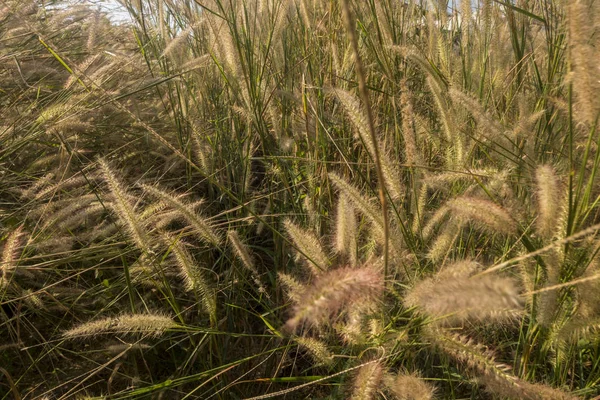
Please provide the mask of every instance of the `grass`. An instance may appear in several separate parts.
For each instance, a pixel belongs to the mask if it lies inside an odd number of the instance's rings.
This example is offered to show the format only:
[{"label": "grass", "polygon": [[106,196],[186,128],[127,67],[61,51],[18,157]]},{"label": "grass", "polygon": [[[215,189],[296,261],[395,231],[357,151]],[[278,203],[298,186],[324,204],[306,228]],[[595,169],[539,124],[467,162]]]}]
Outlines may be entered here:
[{"label": "grass", "polygon": [[120,0],[131,16],[131,23],[115,24],[90,5],[56,7],[61,1],[0,1],[0,249],[0,399],[267,399],[436,399],[584,399],[600,396],[600,340],[599,183],[600,51],[600,4],[593,0],[430,2],[390,0],[180,0]]}]

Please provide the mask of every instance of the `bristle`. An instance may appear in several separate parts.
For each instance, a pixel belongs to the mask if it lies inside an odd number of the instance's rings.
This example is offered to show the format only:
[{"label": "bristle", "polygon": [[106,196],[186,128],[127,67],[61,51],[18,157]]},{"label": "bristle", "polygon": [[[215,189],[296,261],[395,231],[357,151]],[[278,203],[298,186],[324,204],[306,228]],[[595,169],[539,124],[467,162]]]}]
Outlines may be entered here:
[{"label": "bristle", "polygon": [[450,207],[453,216],[467,222],[475,223],[482,230],[492,233],[498,233],[506,235],[512,235],[516,234],[517,226],[509,211],[502,207],[488,200],[466,196],[461,196],[450,201],[446,204]]},{"label": "bristle", "polygon": [[267,202],[263,211],[261,215],[262,220],[258,223],[256,229],[256,233],[257,235],[261,235],[261,234],[265,228],[266,225],[264,221],[269,217],[269,213],[271,212],[271,203]]},{"label": "bristle", "polygon": [[177,57],[174,56],[173,53],[178,52],[181,47],[183,47],[186,41],[190,35],[194,30],[196,28],[196,24],[192,24],[183,30],[176,36],[169,41],[162,52],[161,57],[169,57],[174,60],[178,61]]},{"label": "bristle", "polygon": [[334,324],[334,328],[343,341],[347,345],[356,345],[365,344],[367,336],[365,332],[364,325],[365,315],[367,315],[369,311],[369,307],[367,304],[365,309],[360,305],[357,306],[349,310],[345,319]]},{"label": "bristle", "polygon": [[173,210],[178,212],[181,216],[190,226],[199,237],[209,243],[216,245],[220,244],[221,240],[218,234],[208,221],[196,212],[191,205],[185,203],[177,196],[170,194],[150,185],[141,185],[144,190],[169,205]]},{"label": "bristle", "polygon": [[546,240],[550,239],[556,234],[557,226],[556,220],[559,213],[559,209],[561,202],[561,198],[558,179],[552,167],[548,165],[542,165],[536,169],[536,176],[538,215],[536,223],[537,231],[540,236]]},{"label": "bristle", "polygon": [[[81,63],[77,66],[78,71],[82,72],[80,73],[85,73],[90,66],[97,60],[100,58],[100,54],[94,54],[86,59]],[[70,75],[65,84],[65,89],[69,89],[72,85],[80,79],[77,75],[73,73],[73,74]]]},{"label": "bristle", "polygon": [[510,399],[519,400],[523,399],[536,400],[575,400],[580,398],[544,384],[538,383],[532,383],[516,378],[509,380],[498,379],[492,375],[487,374],[477,377],[476,381],[483,386],[487,392]]},{"label": "bristle", "polygon": [[472,339],[459,334],[436,329],[428,334],[431,340],[445,352],[460,362],[466,364],[473,372],[479,376],[489,376],[495,379],[499,379],[505,382],[509,385],[515,385],[516,378],[509,372],[511,368],[505,364],[499,363],[495,360],[495,355],[484,345],[476,342]]},{"label": "bristle", "polygon": [[114,198],[113,206],[117,215],[127,228],[131,237],[140,250],[146,254],[151,254],[152,252],[149,238],[138,218],[134,209],[129,200],[130,196],[125,189],[122,184],[117,178],[108,163],[103,159],[99,159],[98,162],[105,180]]},{"label": "bristle", "polygon": [[485,110],[477,100],[461,91],[453,88],[448,92],[451,99],[455,102],[460,104],[473,115],[477,122],[483,137],[493,142],[497,141],[504,133],[503,127],[487,112]]},{"label": "bristle", "polygon": [[317,237],[311,232],[301,228],[289,220],[286,220],[284,223],[286,230],[292,241],[300,253],[299,255],[305,259],[314,275],[318,275],[323,271],[327,270],[330,264],[330,260],[325,253]]},{"label": "bristle", "polygon": [[569,41],[569,53],[572,70],[570,74],[577,107],[575,110],[579,112],[583,121],[591,126],[600,118],[600,100],[598,94],[600,90],[600,81],[598,77],[600,70],[596,61],[600,56],[598,33],[598,27],[594,25],[600,17],[600,7],[591,0],[572,0],[567,2],[567,14]]},{"label": "bristle", "polygon": [[45,310],[45,306],[43,301],[40,297],[40,296],[35,293],[30,289],[27,289],[22,292],[21,297],[23,297],[25,301],[26,304],[33,310]]},{"label": "bristle", "polygon": [[356,219],[353,208],[346,195],[341,195],[338,201],[337,210],[335,240],[334,247],[337,253],[347,257],[351,266],[356,266],[358,262],[357,257],[357,233],[358,235]]},{"label": "bristle", "polygon": [[376,399],[385,371],[385,367],[382,362],[373,362],[365,365],[359,368],[354,378],[353,389],[350,399],[355,400],[372,400]]},{"label": "bristle", "polygon": [[63,337],[67,339],[74,339],[94,336],[102,334],[129,334],[140,333],[152,336],[160,336],[166,331],[177,326],[170,317],[160,314],[127,314],[116,317],[110,317],[82,324],[63,333]]},{"label": "bristle", "polygon": [[56,224],[60,225],[64,225],[66,220],[67,219],[72,217],[74,213],[81,211],[83,209],[87,209],[90,204],[96,200],[98,200],[96,196],[91,195],[89,196],[81,196],[72,200],[66,206],[61,208],[57,211],[45,217],[45,222],[41,229],[43,230],[48,228]]},{"label": "bristle", "polygon": [[59,228],[63,230],[75,229],[85,224],[86,220],[91,217],[94,217],[104,212],[106,208],[103,204],[97,203],[92,203],[69,217],[62,220],[58,225]]},{"label": "bristle", "polygon": [[93,181],[97,178],[97,174],[93,173],[82,175],[84,174],[77,174],[70,177],[71,178],[64,179],[53,185],[47,186],[42,189],[35,194],[34,199],[36,200],[40,200],[47,196],[51,196],[62,191],[85,185]]},{"label": "bristle", "polygon": [[179,69],[183,71],[192,71],[204,66],[206,66],[210,60],[210,59],[209,55],[202,55],[204,56],[196,57],[194,58],[188,61],[187,61],[180,66]]},{"label": "bristle", "polygon": [[20,253],[21,239],[24,234],[23,226],[21,225],[10,233],[5,242],[2,254],[2,261],[0,265],[0,290],[4,290],[10,283],[11,279],[11,273],[13,272],[17,265]]},{"label": "bristle", "polygon": [[298,304],[302,297],[302,295],[306,291],[306,286],[299,282],[293,277],[291,275],[279,272],[277,276],[279,281],[284,288],[285,291],[288,298],[294,302]]},{"label": "bristle", "polygon": [[359,268],[344,267],[328,271],[320,275],[302,294],[294,311],[294,316],[286,322],[286,327],[293,331],[297,328],[300,323],[305,322],[316,325],[328,322],[334,316],[344,310],[351,309],[356,304],[376,302],[379,298],[383,285],[383,274],[378,270],[368,266]]},{"label": "bristle", "polygon": [[[591,281],[577,285],[577,296],[578,310],[576,315],[580,318],[593,318],[600,315],[600,287],[597,281]],[[581,275],[581,279],[591,278],[600,275],[600,263],[597,259],[593,259]]]},{"label": "bristle", "polygon": [[320,233],[319,214],[316,209],[314,204],[314,200],[311,195],[306,195],[304,199],[303,203],[307,220],[307,226],[314,230],[315,233],[318,234]]},{"label": "bristle", "polygon": [[342,104],[347,114],[355,128],[357,133],[357,137],[363,142],[369,154],[373,157],[375,153],[375,148],[376,144],[373,142],[369,133],[369,129],[366,115],[362,112],[362,107],[359,100],[352,94],[344,90],[338,88],[334,88],[330,91],[335,94]]},{"label": "bristle", "polygon": [[428,195],[428,187],[426,182],[421,182],[418,190],[415,197],[414,206],[413,220],[411,228],[413,233],[417,233],[421,229],[421,234],[425,239],[425,233],[423,227],[423,223],[425,208],[427,203]]},{"label": "bristle", "polygon": [[414,111],[412,105],[412,101],[406,80],[405,79],[400,82],[401,91],[400,96],[402,123],[402,131],[404,143],[404,148],[406,164],[411,165],[421,164],[422,162],[420,154],[417,149],[416,138],[416,133],[414,127]]},{"label": "bristle", "polygon": [[401,198],[404,192],[401,186],[401,181],[399,172],[393,163],[390,159],[384,146],[374,142],[369,132],[369,128],[366,116],[358,99],[348,92],[344,90],[335,88],[330,90],[336,95],[343,105],[358,134],[358,138],[362,141],[371,157],[374,161],[376,153],[376,145],[379,149],[378,152],[385,181],[386,187],[392,200],[397,200]]},{"label": "bristle", "polygon": [[238,235],[236,231],[230,230],[227,235],[236,255],[241,262],[244,267],[250,272],[252,276],[252,280],[257,287],[257,292],[265,294],[268,298],[269,296],[259,277],[258,271],[250,254],[250,251],[247,245],[240,240]]},{"label": "bristle", "polygon": [[463,47],[466,49],[469,43],[469,39],[471,35],[472,17],[472,4],[471,0],[462,0],[460,3],[460,27],[462,35],[461,39]]},{"label": "bristle", "polygon": [[428,315],[439,318],[443,318],[446,323],[460,322],[465,320],[478,321],[490,321],[505,322],[519,316],[523,311],[523,304],[515,283],[513,280],[488,274],[480,276],[469,277],[468,275],[475,266],[471,263],[461,264],[450,266],[433,278],[426,279],[418,283],[409,292],[405,298],[405,304],[409,307],[417,306]]},{"label": "bristle", "polygon": [[446,139],[450,144],[447,148],[446,155],[446,159],[450,166],[457,167],[461,167],[464,162],[465,151],[464,138],[456,127],[451,111],[443,95],[439,82],[434,79],[432,76],[427,77],[427,83],[429,86],[439,113],[441,122],[443,126],[446,137]]},{"label": "bristle", "polygon": [[[429,259],[436,263],[442,262],[448,255],[461,232],[462,228],[462,224],[460,222],[452,221],[447,223],[441,232],[436,237],[430,246],[427,256]],[[424,230],[424,234],[429,232]]]},{"label": "bristle", "polygon": [[21,192],[21,198],[29,198],[33,196],[33,194],[43,187],[49,185],[51,181],[55,178],[55,173],[49,173],[36,180],[36,182]]},{"label": "bristle", "polygon": [[383,221],[381,216],[382,214],[371,202],[360,193],[360,191],[350,184],[340,176],[334,173],[329,173],[329,177],[336,187],[353,203],[357,210],[364,214],[372,223],[377,235],[383,237],[384,227]]},{"label": "bristle", "polygon": [[316,362],[315,366],[326,365],[330,365],[333,361],[333,355],[329,350],[326,344],[322,341],[314,338],[308,337],[298,337],[294,340],[309,352]]},{"label": "bristle", "polygon": [[241,262],[244,267],[253,274],[258,275],[258,272],[256,268],[253,260],[251,256],[248,248],[246,244],[242,243],[237,232],[238,231],[231,230],[227,232],[228,238],[233,248],[235,253]]},{"label": "bristle", "polygon": [[[559,309],[559,293],[555,289],[537,294],[537,298],[536,321],[542,325],[549,327],[554,323],[557,312]],[[546,278],[544,282],[544,289],[558,284],[560,280],[561,264],[559,251],[552,249],[544,258],[546,269]]]},{"label": "bristle", "polygon": [[406,192],[401,183],[401,175],[396,165],[392,161],[386,149],[381,145],[379,145],[379,153],[382,171],[384,178],[386,189],[392,201],[396,202],[401,200]]},{"label": "bristle", "polygon": [[183,279],[187,291],[195,291],[199,296],[202,304],[205,310],[212,318],[216,318],[216,313],[215,292],[212,286],[205,277],[201,267],[199,267],[188,250],[185,244],[180,240],[167,233],[163,233],[163,239],[165,243],[171,250],[180,269],[180,275]]},{"label": "bristle", "polygon": [[400,372],[395,376],[386,376],[385,382],[387,387],[389,387],[398,400],[433,400],[435,393],[435,388],[424,380],[417,374],[412,374]]},{"label": "bristle", "polygon": [[[161,57],[172,56],[174,52],[178,51],[178,49],[184,45],[188,37],[193,31],[193,26],[189,26],[169,41],[162,52]],[[176,57],[171,57],[174,58]]]}]

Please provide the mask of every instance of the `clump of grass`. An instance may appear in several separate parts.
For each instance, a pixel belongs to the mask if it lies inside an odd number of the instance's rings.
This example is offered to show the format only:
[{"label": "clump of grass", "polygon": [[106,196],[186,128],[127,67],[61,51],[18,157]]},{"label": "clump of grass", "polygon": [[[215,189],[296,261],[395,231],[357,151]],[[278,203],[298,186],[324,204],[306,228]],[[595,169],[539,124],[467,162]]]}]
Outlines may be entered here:
[{"label": "clump of grass", "polygon": [[497,397],[518,399],[587,398],[598,396],[598,225],[600,153],[598,147],[598,8],[596,0],[519,2],[465,1],[452,9],[446,2],[281,0],[203,1],[121,0],[131,19],[119,24],[85,5],[63,7],[60,2],[5,0],[0,7],[0,31],[5,57],[1,57],[0,188],[0,336],[7,339],[0,360],[15,396],[38,398],[112,397],[217,398],[396,398],[409,399]]}]

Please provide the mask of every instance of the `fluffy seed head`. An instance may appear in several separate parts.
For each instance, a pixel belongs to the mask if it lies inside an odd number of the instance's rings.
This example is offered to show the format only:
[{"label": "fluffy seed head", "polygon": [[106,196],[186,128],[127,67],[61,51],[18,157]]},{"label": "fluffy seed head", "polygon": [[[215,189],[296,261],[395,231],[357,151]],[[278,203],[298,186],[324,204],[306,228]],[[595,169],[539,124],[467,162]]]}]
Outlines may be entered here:
[{"label": "fluffy seed head", "polygon": [[531,383],[514,377],[508,380],[502,379],[498,379],[491,375],[487,374],[477,377],[477,382],[484,386],[487,392],[511,399],[518,400],[524,399],[531,400],[575,400],[580,398],[573,396],[560,390],[545,384],[539,383]]},{"label": "fluffy seed head", "polygon": [[490,201],[483,199],[466,196],[463,196],[449,201],[448,204],[454,217],[458,218],[465,221],[474,223],[483,230],[492,233],[498,233],[508,235],[515,234],[517,230],[517,224],[506,209]]},{"label": "fluffy seed head", "polygon": [[246,245],[242,243],[237,232],[233,230],[229,230],[227,234],[229,240],[232,246],[235,253],[241,262],[244,267],[253,274],[258,275],[254,262]]},{"label": "fluffy seed head", "polygon": [[386,376],[386,386],[388,386],[394,395],[400,400],[429,400],[433,399],[435,392],[435,388],[426,382],[416,374],[398,373],[398,376]]},{"label": "fluffy seed head", "polygon": [[375,146],[369,133],[369,129],[366,116],[362,109],[360,102],[354,95],[342,89],[335,88],[331,90],[336,96],[342,104],[353,125],[355,126],[358,138],[362,140],[370,155],[373,156],[375,151]]},{"label": "fluffy seed head", "polygon": [[333,361],[333,355],[329,350],[324,342],[314,338],[308,337],[299,337],[295,339],[297,343],[308,351],[318,364],[316,365],[330,365]]},{"label": "fluffy seed head", "polygon": [[353,383],[353,391],[350,398],[353,400],[368,400],[375,399],[385,372],[385,367],[382,362],[378,361],[378,362],[369,363],[359,368]]},{"label": "fluffy seed head", "polygon": [[117,215],[127,228],[129,232],[130,236],[141,251],[146,254],[151,254],[152,252],[147,234],[140,223],[133,207],[129,200],[131,196],[127,192],[124,186],[117,177],[108,163],[103,159],[99,159],[98,162],[103,176],[114,198],[113,207]]},{"label": "fluffy seed head", "polygon": [[329,178],[344,196],[345,194],[354,207],[368,218],[372,224],[375,231],[374,234],[378,237],[383,237],[384,227],[381,210],[374,206],[371,201],[363,196],[359,190],[335,173],[329,173]]},{"label": "fluffy seed head", "polygon": [[174,236],[164,233],[163,238],[164,242],[171,250],[180,271],[179,274],[183,280],[186,290],[196,292],[199,296],[205,310],[211,317],[215,318],[216,312],[216,306],[214,292],[213,288],[206,278],[202,270],[188,250],[186,244]]},{"label": "fluffy seed head", "polygon": [[378,270],[372,267],[367,266],[359,268],[344,267],[328,271],[320,275],[299,297],[298,303],[294,310],[294,316],[286,322],[286,327],[291,330],[295,330],[300,323],[305,322],[315,325],[330,322],[332,318],[344,311],[350,310],[357,305],[371,304],[377,302],[382,292],[383,286],[383,274]]},{"label": "fluffy seed head", "polygon": [[[428,315],[438,317],[444,317],[447,323],[460,322],[466,320],[477,320],[506,321],[519,315],[522,311],[522,302],[515,283],[512,279],[495,276],[491,274],[480,276],[468,277],[468,270],[459,270],[462,266],[458,265],[456,275],[452,275],[452,267],[448,268],[442,273],[433,278],[429,278],[417,283],[405,298],[405,303],[408,307],[417,306]],[[468,264],[463,268],[469,268]]]},{"label": "fluffy seed head", "polygon": [[452,221],[446,225],[443,230],[435,239],[431,245],[428,254],[428,258],[437,263],[444,260],[452,249],[453,245],[461,232],[462,226],[458,221]]},{"label": "fluffy seed head", "polygon": [[153,336],[159,336],[167,330],[176,326],[170,317],[160,314],[128,314],[116,317],[110,317],[85,323],[75,327],[63,333],[64,338],[70,339],[93,336],[101,334],[126,334],[141,333]]},{"label": "fluffy seed head", "polygon": [[336,252],[347,257],[352,267],[357,265],[357,228],[356,217],[354,213],[354,209],[345,195],[341,195],[338,201],[336,220],[336,224],[335,241],[334,245]]},{"label": "fluffy seed head", "polygon": [[414,126],[412,100],[410,96],[406,80],[402,80],[400,83],[401,91],[400,97],[402,121],[402,131],[404,142],[405,159],[407,164],[410,165],[420,164],[422,162],[420,155],[417,150],[416,137]]},{"label": "fluffy seed head", "polygon": [[284,221],[285,229],[295,245],[307,262],[313,274],[317,275],[328,268],[330,263],[329,259],[322,248],[320,243],[315,234],[307,230],[301,228],[289,220]]},{"label": "fluffy seed head", "polygon": [[430,338],[444,351],[460,362],[465,363],[469,368],[471,373],[489,392],[512,399],[526,399],[537,400],[552,399],[561,400],[574,399],[574,397],[557,389],[541,384],[535,384],[524,381],[510,373],[511,367],[496,361],[493,352],[483,345],[475,342],[471,339],[461,335],[441,330],[430,331]]},{"label": "fluffy seed head", "polygon": [[178,197],[165,192],[158,188],[147,185],[142,185],[143,189],[170,206],[175,211],[184,219],[198,236],[209,243],[216,245],[220,244],[221,240],[218,234],[206,219],[195,212],[194,208],[191,204],[187,204]]},{"label": "fluffy seed head", "polygon": [[9,274],[16,268],[17,259],[19,258],[19,248],[23,234],[23,226],[19,226],[10,234],[6,240],[2,254],[2,261],[0,265],[0,290],[4,289],[9,284],[10,278]]},{"label": "fluffy seed head", "polygon": [[573,90],[577,108],[583,121],[591,125],[597,120],[600,114],[600,102],[598,94],[600,90],[600,69],[596,60],[600,57],[597,20],[600,16],[600,10],[594,1],[584,0],[571,0],[567,2],[567,15],[569,38],[569,53],[573,71],[569,74],[573,84]]},{"label": "fluffy seed head", "polygon": [[431,340],[446,353],[462,363],[466,364],[470,370],[479,375],[488,375],[509,382],[513,382],[516,378],[509,372],[511,368],[504,364],[498,363],[495,359],[495,354],[484,345],[476,342],[472,339],[457,333],[452,333],[440,329],[436,329],[428,333]]},{"label": "fluffy seed head", "polygon": [[543,165],[537,168],[536,173],[537,198],[538,208],[537,229],[539,235],[545,239],[550,239],[554,235],[557,225],[556,221],[561,201],[560,199],[559,184],[557,177],[552,167],[548,165]]},{"label": "fluffy seed head", "polygon": [[300,300],[302,295],[306,289],[304,285],[298,281],[293,277],[291,275],[280,272],[278,274],[278,279],[282,286],[284,287],[287,297],[294,302],[298,304]]}]

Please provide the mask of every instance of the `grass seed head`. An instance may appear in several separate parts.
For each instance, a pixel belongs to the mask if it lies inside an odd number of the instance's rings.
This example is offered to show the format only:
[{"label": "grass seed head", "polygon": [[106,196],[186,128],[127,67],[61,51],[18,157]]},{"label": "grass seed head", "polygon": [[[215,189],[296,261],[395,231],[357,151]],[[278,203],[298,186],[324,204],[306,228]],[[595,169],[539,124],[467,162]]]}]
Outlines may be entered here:
[{"label": "grass seed head", "polygon": [[380,299],[383,287],[383,275],[381,271],[368,266],[357,268],[343,267],[327,271],[316,278],[303,292],[300,296],[292,317],[287,321],[286,326],[289,330],[293,331],[303,322],[316,326],[331,322],[343,312],[347,312],[357,305],[376,304]]}]

